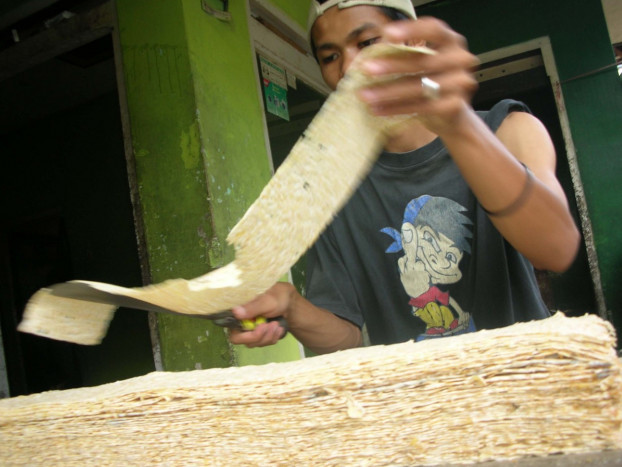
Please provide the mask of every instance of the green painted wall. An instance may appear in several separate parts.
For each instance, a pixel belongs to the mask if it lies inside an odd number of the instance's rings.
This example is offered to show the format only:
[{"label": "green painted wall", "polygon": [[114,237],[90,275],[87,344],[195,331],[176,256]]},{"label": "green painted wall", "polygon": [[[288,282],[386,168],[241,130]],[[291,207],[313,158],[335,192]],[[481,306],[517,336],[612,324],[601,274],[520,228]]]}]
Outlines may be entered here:
[{"label": "green painted wall", "polygon": [[[251,50],[245,2],[229,2],[232,22],[222,22],[204,14],[194,0],[183,0],[186,31],[194,85],[199,129],[202,136],[202,151],[211,205],[214,246],[210,250],[212,267],[222,266],[233,259],[233,249],[226,244],[226,236],[259,194],[272,175],[264,134],[262,101],[258,93],[258,78],[255,72],[254,56]],[[292,360],[300,358],[298,343],[290,335],[276,346],[260,349],[234,348],[234,360],[240,365]]]},{"label": "green painted wall", "polygon": [[593,228],[607,304],[617,322],[622,314],[622,291],[618,284],[622,267],[622,232],[617,221],[622,203],[620,180],[622,173],[622,84],[614,67],[582,78],[574,78],[615,63],[600,0],[503,0],[448,0],[426,5],[418,9],[419,14],[439,17],[468,38],[471,50],[480,53],[544,36],[550,37],[562,88]]},{"label": "green painted wall", "polygon": [[[225,264],[233,258],[233,250],[225,241],[228,233],[269,180],[270,168],[264,142],[262,112],[258,95],[244,2],[230,2],[232,22],[222,22],[204,13],[200,2],[180,0],[161,2],[130,0],[118,0],[117,7],[132,138],[141,206],[143,211],[149,267],[153,283],[176,277],[192,278]],[[265,362],[299,358],[298,344],[291,338],[285,339],[275,348],[252,351],[244,348],[231,348],[223,330],[204,320],[160,315],[158,319],[163,363],[166,370],[183,370]],[[221,2],[213,2],[213,8],[222,8]]]}]

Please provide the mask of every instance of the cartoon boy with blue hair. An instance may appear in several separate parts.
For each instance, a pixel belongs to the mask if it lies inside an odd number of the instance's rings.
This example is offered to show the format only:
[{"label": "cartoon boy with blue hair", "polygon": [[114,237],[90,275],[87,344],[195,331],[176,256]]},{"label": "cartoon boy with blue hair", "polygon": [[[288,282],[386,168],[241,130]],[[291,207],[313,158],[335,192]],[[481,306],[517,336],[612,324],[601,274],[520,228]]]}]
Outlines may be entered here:
[{"label": "cartoon boy with blue hair", "polygon": [[469,240],[473,236],[467,226],[471,224],[471,220],[462,214],[466,209],[459,204],[449,199],[424,195],[409,202],[405,210],[400,233],[391,226],[380,230],[393,238],[394,241],[385,252],[394,253],[404,250],[404,255],[398,259],[401,281],[405,290],[411,297],[412,313],[423,321],[426,325],[425,333],[419,336],[416,340],[454,335],[476,330],[470,313],[464,311],[455,299],[446,291],[442,291],[439,286],[456,283],[463,277],[459,265],[465,253],[471,253]]}]

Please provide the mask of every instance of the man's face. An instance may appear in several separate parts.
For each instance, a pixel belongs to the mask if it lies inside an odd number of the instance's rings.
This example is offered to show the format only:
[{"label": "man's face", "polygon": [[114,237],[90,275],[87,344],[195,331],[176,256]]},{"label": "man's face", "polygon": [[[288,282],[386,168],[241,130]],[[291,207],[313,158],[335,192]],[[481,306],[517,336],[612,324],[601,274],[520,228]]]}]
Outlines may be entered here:
[{"label": "man's face", "polygon": [[330,8],[321,16],[317,19],[312,29],[312,36],[316,49],[317,56],[323,78],[329,87],[334,90],[357,54],[363,48],[382,40],[382,27],[391,21],[377,7],[364,5],[341,9],[337,6]]}]

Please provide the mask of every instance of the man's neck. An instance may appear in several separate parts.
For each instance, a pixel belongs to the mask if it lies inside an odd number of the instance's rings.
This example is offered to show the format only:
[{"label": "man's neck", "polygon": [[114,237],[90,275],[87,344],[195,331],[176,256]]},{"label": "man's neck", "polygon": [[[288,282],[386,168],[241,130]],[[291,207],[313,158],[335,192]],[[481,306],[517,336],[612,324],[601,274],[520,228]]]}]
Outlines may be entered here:
[{"label": "man's neck", "polygon": [[384,147],[385,151],[395,153],[403,153],[413,151],[426,145],[436,139],[437,135],[429,130],[416,119],[413,119],[408,122],[399,126],[398,130],[391,135]]}]

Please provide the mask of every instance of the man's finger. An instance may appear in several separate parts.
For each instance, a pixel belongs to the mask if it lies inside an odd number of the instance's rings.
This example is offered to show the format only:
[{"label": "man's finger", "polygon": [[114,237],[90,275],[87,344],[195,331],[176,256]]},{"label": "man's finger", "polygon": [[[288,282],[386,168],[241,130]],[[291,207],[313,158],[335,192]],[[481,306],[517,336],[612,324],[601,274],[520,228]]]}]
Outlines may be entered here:
[{"label": "man's finger", "polygon": [[466,48],[467,41],[464,37],[452,29],[444,22],[436,18],[428,17],[421,17],[416,21],[393,22],[386,26],[383,32],[388,41],[400,43],[425,41],[427,45],[434,48],[442,46],[449,43],[457,43]]},{"label": "man's finger", "polygon": [[231,330],[229,336],[230,341],[234,344],[239,345],[245,345],[252,348],[272,345],[278,342],[283,335],[285,330],[276,322],[271,322],[259,325],[253,331],[247,331]]},{"label": "man's finger", "polygon": [[237,319],[253,319],[260,316],[267,317],[272,317],[274,311],[277,305],[276,300],[272,295],[264,293],[258,296],[251,301],[243,305],[231,308],[234,315]]}]

